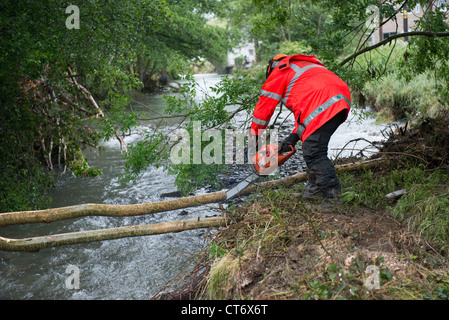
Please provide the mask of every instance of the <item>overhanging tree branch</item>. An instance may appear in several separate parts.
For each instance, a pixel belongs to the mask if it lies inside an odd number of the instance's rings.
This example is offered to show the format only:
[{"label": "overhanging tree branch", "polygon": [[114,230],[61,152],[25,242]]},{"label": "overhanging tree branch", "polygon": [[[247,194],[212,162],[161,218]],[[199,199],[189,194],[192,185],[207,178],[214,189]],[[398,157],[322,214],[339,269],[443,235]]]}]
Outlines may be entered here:
[{"label": "overhanging tree branch", "polygon": [[390,36],[390,37],[379,42],[371,46],[366,47],[358,51],[346,58],[341,62],[340,61],[340,66],[342,66],[354,59],[358,56],[366,52],[370,51],[386,44],[398,38],[401,38],[407,36],[416,36],[439,37],[447,37],[449,36],[449,32],[441,32],[421,31],[411,31]]}]

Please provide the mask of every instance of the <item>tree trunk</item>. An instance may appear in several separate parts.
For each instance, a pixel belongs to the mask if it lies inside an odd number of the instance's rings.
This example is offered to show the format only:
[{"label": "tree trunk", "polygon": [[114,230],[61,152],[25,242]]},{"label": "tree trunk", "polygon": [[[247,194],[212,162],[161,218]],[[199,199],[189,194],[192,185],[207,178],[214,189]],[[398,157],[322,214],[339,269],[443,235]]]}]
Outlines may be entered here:
[{"label": "tree trunk", "polygon": [[[185,208],[198,206],[206,204],[222,202],[226,199],[226,190],[205,194],[163,201],[129,205],[84,204],[66,207],[41,210],[16,212],[4,213],[0,213],[0,227],[17,224],[36,223],[47,223],[60,220],[84,217],[87,216],[112,216],[116,217],[133,216],[169,211]],[[251,186],[242,191],[241,195],[246,195],[251,193],[260,188],[271,188],[282,185],[286,186],[305,181],[307,177],[305,172],[280,179],[258,183]],[[352,171],[362,168],[368,168],[379,164],[379,160],[368,161],[345,165],[336,166],[337,172]]]},{"label": "tree trunk", "polygon": [[12,239],[0,237],[0,250],[5,251],[38,251],[43,248],[97,241],[116,239],[120,238],[142,236],[184,231],[189,230],[203,228],[217,227],[225,225],[225,218],[219,217],[214,218],[196,219],[175,221],[146,225],[137,225],[114,228],[85,231],[36,237],[19,239]]},{"label": "tree trunk", "polygon": [[5,213],[0,214],[0,227],[17,224],[34,223],[47,223],[67,219],[78,218],[88,216],[108,216],[119,217],[143,215],[174,210],[184,208],[197,206],[222,201],[226,199],[226,191],[221,191],[208,194],[158,202],[153,202],[130,205],[116,205],[94,204],[83,204],[66,207],[32,211],[28,211]]}]

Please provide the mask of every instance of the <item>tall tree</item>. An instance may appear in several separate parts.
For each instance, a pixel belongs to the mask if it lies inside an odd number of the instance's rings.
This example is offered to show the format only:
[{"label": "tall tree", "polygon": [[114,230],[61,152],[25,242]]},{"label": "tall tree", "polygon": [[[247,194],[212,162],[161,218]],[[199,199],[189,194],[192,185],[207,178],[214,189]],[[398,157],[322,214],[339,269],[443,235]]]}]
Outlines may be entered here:
[{"label": "tall tree", "polygon": [[162,24],[160,28],[151,30],[143,34],[143,38],[139,45],[135,69],[140,79],[145,84],[145,89],[152,90],[161,76],[166,75],[173,77],[177,77],[179,73],[188,72],[189,62],[201,59],[207,59],[218,67],[225,63],[227,51],[231,48],[226,28],[209,24],[209,17],[217,18],[225,14],[224,5],[226,1],[219,2],[211,0],[195,1],[186,1],[166,0],[167,5],[170,9],[170,15]]},{"label": "tall tree", "polygon": [[126,72],[127,64],[136,57],[136,45],[141,41],[143,33],[152,32],[159,27],[168,15],[169,10],[164,1],[152,0],[132,0],[124,2],[108,1],[84,1],[77,7],[64,0],[20,1],[5,0],[0,3],[0,154],[1,208],[6,211],[24,209],[41,205],[37,186],[43,186],[45,173],[40,169],[41,162],[51,169],[56,158],[67,165],[72,160],[80,155],[79,151],[86,145],[94,145],[103,137],[117,137],[135,123],[133,116],[123,111],[127,105],[127,90],[139,85],[135,76]]}]

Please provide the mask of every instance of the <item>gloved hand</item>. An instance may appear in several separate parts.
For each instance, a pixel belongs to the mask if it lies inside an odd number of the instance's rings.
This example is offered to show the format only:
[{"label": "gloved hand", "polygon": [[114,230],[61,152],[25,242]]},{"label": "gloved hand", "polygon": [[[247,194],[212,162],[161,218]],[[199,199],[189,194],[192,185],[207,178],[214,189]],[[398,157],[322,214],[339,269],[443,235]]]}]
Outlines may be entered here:
[{"label": "gloved hand", "polygon": [[291,151],[290,145],[291,147],[292,145],[293,149],[299,140],[299,138],[297,134],[295,133],[291,133],[290,135],[283,140],[281,144],[279,149],[280,153],[289,152]]}]

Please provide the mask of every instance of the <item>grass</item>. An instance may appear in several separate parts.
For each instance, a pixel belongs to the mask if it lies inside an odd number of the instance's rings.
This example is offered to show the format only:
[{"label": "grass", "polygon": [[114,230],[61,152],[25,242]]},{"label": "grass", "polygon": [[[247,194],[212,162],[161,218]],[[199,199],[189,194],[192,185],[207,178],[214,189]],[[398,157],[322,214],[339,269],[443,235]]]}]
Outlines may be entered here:
[{"label": "grass", "polygon": [[[343,202],[354,205],[361,205],[376,208],[387,209],[395,220],[406,224],[410,230],[414,231],[435,244],[439,251],[449,253],[447,241],[449,237],[449,168],[442,168],[429,172],[417,167],[391,171],[387,173],[380,171],[374,173],[370,171],[361,172],[358,177],[353,175],[346,174],[342,176],[342,183],[349,186],[343,196]],[[408,192],[396,202],[388,199],[384,195],[399,189],[404,189]]]},{"label": "grass", "polygon": [[434,76],[429,73],[420,74],[409,81],[401,78],[395,73],[390,73],[379,79],[368,82],[365,86],[364,93],[367,99],[367,104],[371,106],[378,114],[377,118],[379,122],[388,122],[407,119],[415,121],[423,117],[434,117],[438,111],[445,108],[438,94],[437,83]]},{"label": "grass", "polygon": [[[401,198],[393,209],[392,214],[395,219],[406,222],[410,229],[414,230],[420,234],[426,239],[436,244],[437,250],[448,251],[448,246],[447,239],[449,239],[449,181],[447,172],[443,173],[438,171],[433,174],[421,183],[417,183],[409,188],[409,192]],[[441,177],[445,178],[444,182],[434,183]]]},{"label": "grass", "polygon": [[[426,71],[412,76],[405,74],[409,63],[405,57],[409,50],[406,42],[398,40],[391,46],[384,46],[368,52],[357,57],[354,66],[355,70],[371,75],[360,90],[364,97],[357,102],[361,105],[368,105],[377,115],[377,121],[385,123],[400,120],[406,120],[417,123],[424,117],[435,117],[439,111],[448,109],[446,93],[447,89],[447,84],[431,70]],[[359,99],[357,93],[360,89],[353,88],[355,101]]]},{"label": "grass", "polygon": [[[449,234],[448,221],[448,193],[449,169],[443,168],[428,172],[419,168],[395,169],[384,168],[374,171],[361,171],[356,174],[347,173],[339,175],[346,194],[354,193],[341,203],[331,207],[303,202],[300,195],[304,185],[265,191],[227,214],[232,224],[219,234],[217,243],[223,255],[213,257],[209,274],[203,289],[202,298],[215,299],[298,299],[307,300],[324,299],[328,300],[341,299],[447,299],[449,287],[448,249],[446,243]],[[374,266],[379,284],[379,288],[366,288],[371,275],[367,273],[368,266]],[[407,194],[397,201],[386,199],[383,195],[398,189],[407,188]]]}]

